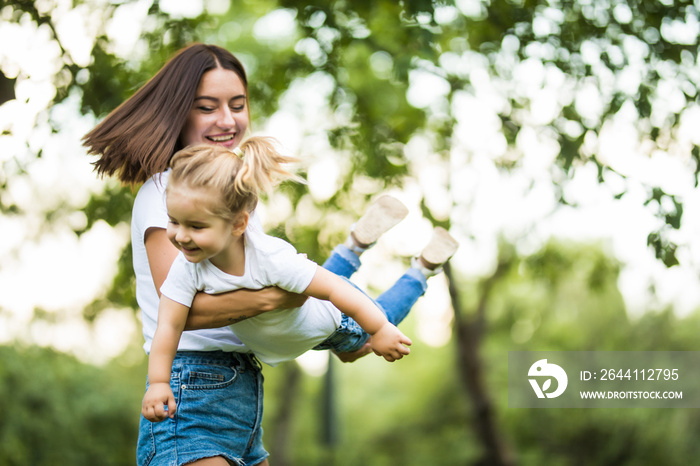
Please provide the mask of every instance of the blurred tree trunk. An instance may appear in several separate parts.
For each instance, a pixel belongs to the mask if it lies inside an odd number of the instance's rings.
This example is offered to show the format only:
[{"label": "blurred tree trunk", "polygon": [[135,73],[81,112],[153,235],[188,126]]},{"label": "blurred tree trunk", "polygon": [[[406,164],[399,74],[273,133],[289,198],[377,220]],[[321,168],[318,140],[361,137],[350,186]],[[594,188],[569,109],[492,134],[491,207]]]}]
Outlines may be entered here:
[{"label": "blurred tree trunk", "polygon": [[301,372],[298,366],[293,360],[283,365],[284,374],[276,396],[279,406],[272,423],[274,427],[271,444],[270,453],[270,462],[276,466],[290,466],[294,463],[291,454],[291,429],[293,414],[293,408],[298,394],[301,377]]},{"label": "blurred tree trunk", "polygon": [[334,357],[329,351],[328,365],[326,373],[324,377],[324,386],[322,395],[321,424],[321,442],[327,449],[332,450],[336,445],[338,441],[338,421],[335,396],[336,392],[334,380]]},{"label": "blurred tree trunk", "polygon": [[494,285],[503,275],[508,268],[509,264],[500,259],[496,271],[482,283],[476,311],[473,316],[467,318],[467,313],[461,304],[455,280],[448,261],[444,267],[455,318],[454,327],[455,331],[458,355],[457,361],[459,373],[474,411],[474,427],[483,447],[483,458],[476,464],[494,466],[511,466],[516,464],[514,455],[506,440],[503,432],[497,424],[494,405],[490,397],[486,384],[484,366],[480,356],[480,347],[484,332],[485,322],[485,311]]},{"label": "blurred tree trunk", "polygon": [[320,421],[321,429],[321,444],[323,447],[323,464],[330,466],[336,464],[337,447],[339,438],[338,429],[339,422],[338,418],[336,397],[337,391],[335,385],[334,373],[335,357],[328,350],[328,365],[326,373],[324,377],[323,390],[321,396],[321,417]]}]

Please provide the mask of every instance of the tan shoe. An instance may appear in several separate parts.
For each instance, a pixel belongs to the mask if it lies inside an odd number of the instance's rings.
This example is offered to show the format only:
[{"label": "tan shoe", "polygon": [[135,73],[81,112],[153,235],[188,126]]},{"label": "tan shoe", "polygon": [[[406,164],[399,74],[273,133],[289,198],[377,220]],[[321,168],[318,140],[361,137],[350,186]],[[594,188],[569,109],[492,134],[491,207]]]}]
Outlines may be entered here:
[{"label": "tan shoe", "polygon": [[408,213],[408,209],[397,199],[388,195],[382,195],[371,204],[367,211],[358,221],[353,227],[350,234],[355,243],[361,248],[367,248],[375,243],[381,235],[400,222]]},{"label": "tan shoe", "polygon": [[460,245],[444,228],[436,227],[433,231],[432,237],[427,245],[420,254],[420,260],[428,269],[436,269],[446,262],[454,255]]}]

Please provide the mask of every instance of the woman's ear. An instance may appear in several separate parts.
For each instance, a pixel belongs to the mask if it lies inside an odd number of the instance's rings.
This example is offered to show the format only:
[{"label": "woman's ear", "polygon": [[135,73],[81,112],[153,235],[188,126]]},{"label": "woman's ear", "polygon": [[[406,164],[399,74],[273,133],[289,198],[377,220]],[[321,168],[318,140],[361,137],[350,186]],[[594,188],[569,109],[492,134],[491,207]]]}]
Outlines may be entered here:
[{"label": "woman's ear", "polygon": [[245,211],[241,211],[236,217],[233,222],[232,227],[232,234],[239,236],[242,235],[246,228],[248,223],[250,214]]}]

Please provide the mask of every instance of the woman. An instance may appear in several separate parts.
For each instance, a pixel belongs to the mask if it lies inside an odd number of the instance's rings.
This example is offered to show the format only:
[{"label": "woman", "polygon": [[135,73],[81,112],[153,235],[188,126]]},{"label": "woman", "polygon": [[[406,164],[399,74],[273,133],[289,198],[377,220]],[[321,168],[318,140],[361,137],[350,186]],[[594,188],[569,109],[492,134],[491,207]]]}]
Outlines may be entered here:
[{"label": "woman", "polygon": [[[100,156],[94,164],[99,175],[114,175],[124,183],[143,184],[135,200],[132,219],[132,243],[137,299],[142,312],[144,348],[148,353],[156,326],[160,288],[178,252],[166,235],[168,219],[163,197],[165,181],[161,177],[174,153],[184,147],[203,142],[233,148],[241,142],[250,125],[247,80],[243,65],[227,50],[214,45],[194,44],[177,53],[154,77],[84,137],[88,153]],[[142,417],[137,450],[138,464],[187,464],[205,465],[226,464],[267,465],[267,454],[262,445],[262,377],[259,364],[227,326],[238,321],[275,309],[299,307],[306,298],[273,287],[257,291],[240,290],[215,296],[198,293],[192,304],[186,328],[194,330],[183,335],[173,367],[172,387],[180,407],[176,422],[151,423]],[[360,265],[356,257],[381,234],[401,219],[404,214],[382,205],[363,230],[364,242],[353,236],[352,247],[328,259],[354,270]],[[370,351],[367,344],[364,349],[340,358],[349,362]],[[254,214],[250,222],[260,224]]]}]

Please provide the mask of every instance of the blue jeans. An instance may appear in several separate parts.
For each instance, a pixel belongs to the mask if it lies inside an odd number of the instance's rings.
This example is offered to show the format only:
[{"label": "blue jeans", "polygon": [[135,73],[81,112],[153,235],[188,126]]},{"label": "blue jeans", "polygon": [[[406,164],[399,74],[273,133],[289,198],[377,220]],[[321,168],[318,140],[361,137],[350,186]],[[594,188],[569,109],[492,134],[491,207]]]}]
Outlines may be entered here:
[{"label": "blue jeans", "polygon": [[177,403],[176,417],[159,422],[151,422],[141,417],[137,450],[137,465],[161,466],[182,465],[202,458],[220,456],[237,465],[254,465],[264,460],[268,455],[262,444],[262,427],[263,379],[258,361],[250,353],[216,352],[178,352],[173,363],[170,383]]},{"label": "blue jeans", "polygon": [[[393,286],[383,293],[374,301],[381,310],[386,314],[387,318],[392,324],[397,325],[406,317],[415,303],[425,292],[427,288],[427,280],[421,271],[410,267],[397,281]],[[320,350],[329,349],[339,352],[347,352],[359,350],[370,336],[353,319],[343,314],[340,326],[330,337],[313,349]],[[341,244],[335,248],[323,267],[339,276],[349,279],[360,267],[360,260],[357,255]]]}]

